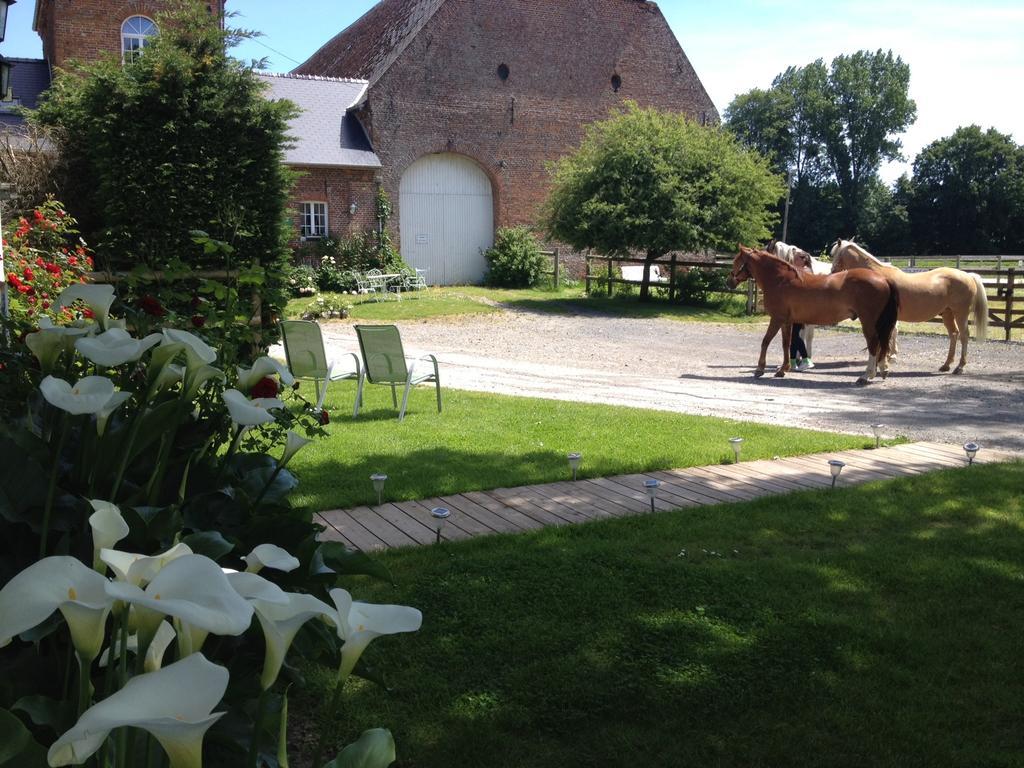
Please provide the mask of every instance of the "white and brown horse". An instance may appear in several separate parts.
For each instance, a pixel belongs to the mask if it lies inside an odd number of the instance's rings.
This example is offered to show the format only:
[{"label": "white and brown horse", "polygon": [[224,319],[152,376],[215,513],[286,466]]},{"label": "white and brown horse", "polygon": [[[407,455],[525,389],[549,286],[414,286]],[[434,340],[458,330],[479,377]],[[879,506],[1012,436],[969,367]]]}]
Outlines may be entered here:
[{"label": "white and brown horse", "polygon": [[988,302],[985,287],[979,275],[952,268],[940,268],[918,273],[907,273],[891,265],[885,264],[852,241],[838,240],[831,250],[834,274],[852,268],[867,268],[893,281],[899,290],[901,298],[899,319],[908,322],[923,322],[941,316],[949,337],[949,348],[947,358],[939,370],[948,372],[954,359],[957,339],[961,342],[961,360],[952,373],[961,374],[966,364],[969,335],[968,318],[973,313],[977,340],[985,340],[988,318]]},{"label": "white and brown horse", "polygon": [[[819,275],[829,274],[831,270],[831,263],[814,257],[808,252],[796,246],[773,239],[768,244],[765,249],[770,253],[800,269]],[[808,358],[813,357],[813,347],[814,325],[804,325],[802,337],[804,341]]]},{"label": "white and brown horse", "polygon": [[779,330],[783,329],[783,363],[774,376],[782,377],[789,368],[789,349],[792,323],[832,325],[846,319],[859,318],[869,353],[867,369],[856,383],[865,384],[875,376],[877,366],[885,376],[886,356],[900,301],[899,291],[893,282],[870,270],[857,269],[837,274],[813,275],[803,271],[765,251],[752,250],[741,245],[728,280],[729,287],[734,288],[749,279],[754,279],[763,293],[765,309],[770,317],[769,327],[763,339],[755,376],[764,375],[767,348]]}]

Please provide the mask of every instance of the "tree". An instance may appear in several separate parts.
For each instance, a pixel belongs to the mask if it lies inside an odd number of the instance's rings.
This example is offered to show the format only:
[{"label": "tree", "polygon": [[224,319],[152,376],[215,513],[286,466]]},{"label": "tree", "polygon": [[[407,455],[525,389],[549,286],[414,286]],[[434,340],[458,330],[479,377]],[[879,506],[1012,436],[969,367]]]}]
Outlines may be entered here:
[{"label": "tree", "polygon": [[903,255],[913,253],[914,247],[908,208],[911,197],[911,180],[904,174],[889,188],[881,180],[876,178],[869,184],[865,199],[859,240],[875,253],[889,255]]},{"label": "tree", "polygon": [[838,56],[833,60],[825,91],[824,109],[820,116],[817,131],[824,147],[825,157],[843,198],[843,221],[848,234],[855,235],[861,222],[861,210],[869,184],[876,177],[882,161],[901,159],[901,144],[896,135],[903,132],[916,118],[916,104],[909,96],[910,67],[892,53],[879,50],[874,53],[860,51],[850,56]]},{"label": "tree", "polygon": [[[908,97],[909,67],[890,52],[862,52],[834,58],[828,70],[820,59],[802,67],[791,67],[776,77],[769,91],[755,89],[736,97],[725,112],[729,128],[742,142],[770,155],[780,171],[790,172],[796,193],[793,198],[789,239],[798,242],[818,242],[822,214],[834,215],[819,208],[822,203],[834,199],[838,205],[838,223],[848,236],[860,232],[865,201],[882,161],[899,158],[900,143],[896,137],[916,118],[916,104]],[[819,207],[811,211],[800,208],[809,202]],[[838,197],[832,195],[833,184]]]},{"label": "tree", "polygon": [[695,251],[707,248],[733,249],[738,241],[754,242],[766,239],[777,215],[772,209],[784,192],[784,185],[763,156],[742,147],[729,132],[700,126],[681,115],[664,113],[629,103],[610,119],[590,125],[580,148],[554,165],[554,180],[542,220],[551,237],[579,249],[593,248],[609,255],[625,256],[638,251],[645,255],[644,278],[641,287],[641,300],[648,300],[650,265],[660,257],[674,250]]},{"label": "tree", "polygon": [[971,254],[1020,253],[1024,248],[1024,147],[1017,145],[1010,136],[991,129],[983,132],[979,126],[960,127],[953,135],[938,140],[924,148],[915,160],[911,208],[911,221],[918,244],[925,252]]},{"label": "tree", "polygon": [[[243,282],[259,285],[264,313],[270,313],[286,299],[283,287],[288,229],[286,210],[292,175],[282,162],[288,124],[295,108],[287,102],[271,102],[262,96],[263,87],[251,69],[228,55],[227,49],[245,33],[222,29],[199,0],[175,0],[169,13],[158,17],[160,32],[137,60],[124,64],[115,57],[60,73],[33,120],[52,129],[59,143],[63,194],[104,267],[122,268],[140,265],[169,274],[184,274],[191,268],[224,268],[226,257]],[[185,312],[196,290],[179,291],[176,282],[160,286],[160,299]],[[224,304],[221,289],[207,286],[215,299]],[[232,306],[252,310],[252,302],[242,301]],[[194,230],[206,231],[207,239],[193,237]]]}]

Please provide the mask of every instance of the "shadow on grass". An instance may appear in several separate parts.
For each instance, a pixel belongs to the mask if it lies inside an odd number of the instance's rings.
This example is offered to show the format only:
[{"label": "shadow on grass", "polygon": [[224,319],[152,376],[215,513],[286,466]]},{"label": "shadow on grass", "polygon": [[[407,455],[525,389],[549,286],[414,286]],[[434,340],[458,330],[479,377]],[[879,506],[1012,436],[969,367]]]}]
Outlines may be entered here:
[{"label": "shadow on grass", "polygon": [[[1020,599],[1024,557],[1023,464],[962,470],[832,492],[805,493],[744,504],[662,514],[391,553],[384,558],[401,585],[397,590],[359,583],[360,597],[417,606],[425,613],[421,632],[379,641],[366,654],[391,673],[392,694],[370,686],[354,686],[339,736],[350,742],[366,727],[385,724],[395,732],[402,767],[432,768],[450,765],[546,768],[608,766],[1013,766],[1024,748],[1018,715],[1024,672],[1019,663],[1019,638],[1024,630],[1024,603]],[[297,708],[315,711],[315,695]]]}]

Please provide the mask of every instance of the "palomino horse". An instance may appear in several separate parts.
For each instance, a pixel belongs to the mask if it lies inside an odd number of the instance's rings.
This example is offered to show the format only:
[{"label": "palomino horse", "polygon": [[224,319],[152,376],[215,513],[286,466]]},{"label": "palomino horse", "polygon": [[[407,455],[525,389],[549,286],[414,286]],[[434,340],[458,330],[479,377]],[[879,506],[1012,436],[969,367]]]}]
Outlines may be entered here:
[{"label": "palomino horse", "polygon": [[[798,268],[816,275],[823,275],[831,273],[831,263],[816,258],[804,250],[796,246],[772,239],[765,248],[768,252],[785,261],[794,265]],[[814,325],[805,325],[802,336],[804,340],[808,358],[813,357],[813,349]]]},{"label": "palomino horse", "polygon": [[838,240],[831,250],[834,274],[850,268],[867,268],[884,276],[897,284],[901,297],[899,319],[910,322],[924,322],[941,315],[949,338],[949,348],[947,358],[939,370],[948,371],[954,359],[957,339],[961,341],[961,358],[958,366],[953,370],[954,375],[962,373],[967,361],[967,349],[969,337],[968,316],[973,312],[977,339],[986,339],[988,316],[988,302],[985,287],[979,275],[951,268],[939,268],[919,273],[908,273],[882,262],[852,241]]},{"label": "palomino horse", "polygon": [[755,376],[764,375],[767,348],[779,329],[783,328],[783,363],[774,376],[782,377],[789,368],[789,351],[792,323],[831,325],[847,319],[859,318],[869,353],[867,369],[856,382],[863,385],[876,375],[876,366],[880,366],[884,378],[886,354],[899,307],[899,292],[893,282],[869,270],[857,269],[842,273],[821,276],[808,274],[764,251],[752,250],[741,245],[728,280],[729,287],[734,288],[748,279],[754,279],[764,294],[764,306],[770,317],[769,327],[762,341],[760,356]]}]

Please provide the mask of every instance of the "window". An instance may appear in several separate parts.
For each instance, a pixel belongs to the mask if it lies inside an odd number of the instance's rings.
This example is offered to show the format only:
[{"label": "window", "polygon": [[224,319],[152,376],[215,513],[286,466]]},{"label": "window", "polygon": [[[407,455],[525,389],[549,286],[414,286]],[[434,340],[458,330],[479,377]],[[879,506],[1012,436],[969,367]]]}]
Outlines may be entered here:
[{"label": "window", "polygon": [[320,238],[327,236],[327,204],[322,202],[301,202],[300,207],[300,234],[303,239]]},{"label": "window", "polygon": [[150,40],[158,31],[157,25],[151,20],[143,16],[133,16],[124,21],[121,28],[122,46],[122,60],[127,63],[136,60]]}]

